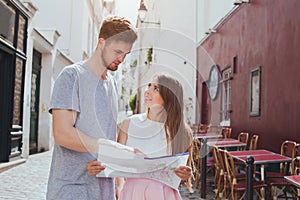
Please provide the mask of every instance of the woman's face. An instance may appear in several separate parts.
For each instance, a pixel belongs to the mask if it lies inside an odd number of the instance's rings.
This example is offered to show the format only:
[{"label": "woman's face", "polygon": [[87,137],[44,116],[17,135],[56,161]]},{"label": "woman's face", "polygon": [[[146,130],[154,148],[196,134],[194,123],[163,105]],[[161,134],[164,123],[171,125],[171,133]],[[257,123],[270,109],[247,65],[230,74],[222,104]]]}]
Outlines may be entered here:
[{"label": "woman's face", "polygon": [[157,83],[155,80],[150,83],[149,83],[147,88],[144,93],[144,102],[145,106],[149,108],[154,105],[162,105],[163,107],[164,102],[160,94],[159,88]]}]

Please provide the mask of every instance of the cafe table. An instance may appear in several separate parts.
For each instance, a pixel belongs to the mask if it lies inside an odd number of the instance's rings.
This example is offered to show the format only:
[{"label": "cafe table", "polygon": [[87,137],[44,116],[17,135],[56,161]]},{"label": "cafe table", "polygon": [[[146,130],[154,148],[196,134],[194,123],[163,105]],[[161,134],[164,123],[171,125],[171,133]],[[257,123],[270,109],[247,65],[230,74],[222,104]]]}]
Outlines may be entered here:
[{"label": "cafe table", "polygon": [[[285,162],[291,162],[292,158],[281,155],[282,154],[275,153],[271,151],[262,149],[263,150],[258,150],[240,151],[236,151],[230,152],[233,157],[234,158],[247,164],[247,159],[249,160],[250,157],[253,158],[254,162],[247,165],[260,165],[261,169],[261,181],[265,181],[265,167],[267,164]],[[247,181],[248,179],[251,184],[253,178],[253,174],[247,173]],[[253,188],[251,188],[253,187],[247,188],[247,193],[248,193],[252,194],[249,196],[253,196]],[[249,168],[251,167],[247,167],[247,171]]]},{"label": "cafe table", "polygon": [[285,180],[289,182],[298,188],[296,190],[298,198],[300,197],[300,175],[292,175],[290,176],[284,176]]},{"label": "cafe table", "polygon": [[194,134],[194,139],[201,139],[202,143],[201,151],[201,155],[200,155],[202,159],[201,160],[202,169],[201,170],[201,198],[206,198],[206,173],[204,173],[202,172],[206,172],[207,156],[208,151],[207,150],[207,140],[209,139],[218,138],[222,138],[222,134],[217,133],[213,132],[208,132],[206,133],[200,133]]},{"label": "cafe table", "polygon": [[292,184],[299,188],[300,188],[300,175],[293,175],[291,176],[284,176],[285,179]]},{"label": "cafe table", "polygon": [[231,138],[224,138],[220,139],[212,139],[207,141],[207,145],[210,147],[211,147],[215,146],[219,148],[223,148],[240,147],[245,147],[247,144],[243,142],[241,142],[238,140]]},{"label": "cafe table", "polygon": [[265,179],[265,167],[267,164],[285,162],[291,162],[292,160],[292,158],[270,151],[266,150],[252,150],[248,151],[238,151],[230,152],[233,157],[234,158],[243,162],[246,164],[246,160],[248,156],[250,156],[254,158],[254,164],[257,165],[259,164],[261,167],[261,180],[264,181]]}]

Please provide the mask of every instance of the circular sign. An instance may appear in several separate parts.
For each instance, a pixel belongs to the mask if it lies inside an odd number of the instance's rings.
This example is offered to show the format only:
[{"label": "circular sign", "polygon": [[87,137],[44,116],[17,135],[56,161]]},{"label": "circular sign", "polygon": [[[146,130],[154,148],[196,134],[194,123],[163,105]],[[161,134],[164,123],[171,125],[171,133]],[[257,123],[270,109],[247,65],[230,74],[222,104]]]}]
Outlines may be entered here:
[{"label": "circular sign", "polygon": [[213,65],[211,68],[208,82],[208,87],[210,98],[213,100],[215,100],[217,96],[218,92],[219,83],[220,79],[219,70],[217,65]]}]

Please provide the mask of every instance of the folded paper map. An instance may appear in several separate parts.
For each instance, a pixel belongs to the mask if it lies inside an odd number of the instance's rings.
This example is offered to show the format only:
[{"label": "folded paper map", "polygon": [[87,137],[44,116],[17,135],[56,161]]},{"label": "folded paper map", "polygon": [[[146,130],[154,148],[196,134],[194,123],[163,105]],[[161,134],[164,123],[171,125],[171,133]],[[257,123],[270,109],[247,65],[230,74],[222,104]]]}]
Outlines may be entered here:
[{"label": "folded paper map", "polygon": [[101,139],[99,142],[99,146],[98,161],[107,168],[96,176],[99,177],[113,177],[136,178],[148,178],[156,180],[161,182],[177,190],[180,183],[180,178],[174,173],[174,169],[186,165],[189,153],[178,154],[174,155],[158,157],[145,157],[141,155],[134,153],[134,148],[126,146],[110,140]]}]

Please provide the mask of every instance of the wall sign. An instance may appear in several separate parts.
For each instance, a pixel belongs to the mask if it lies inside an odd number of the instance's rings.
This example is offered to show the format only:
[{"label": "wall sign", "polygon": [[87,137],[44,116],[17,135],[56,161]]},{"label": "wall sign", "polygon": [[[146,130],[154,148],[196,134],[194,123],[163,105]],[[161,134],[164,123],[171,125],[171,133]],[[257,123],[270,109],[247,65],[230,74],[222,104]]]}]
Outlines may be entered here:
[{"label": "wall sign", "polygon": [[209,76],[208,84],[209,94],[211,99],[214,100],[216,99],[218,92],[220,77],[219,73],[219,69],[217,65],[213,65],[211,68]]}]

